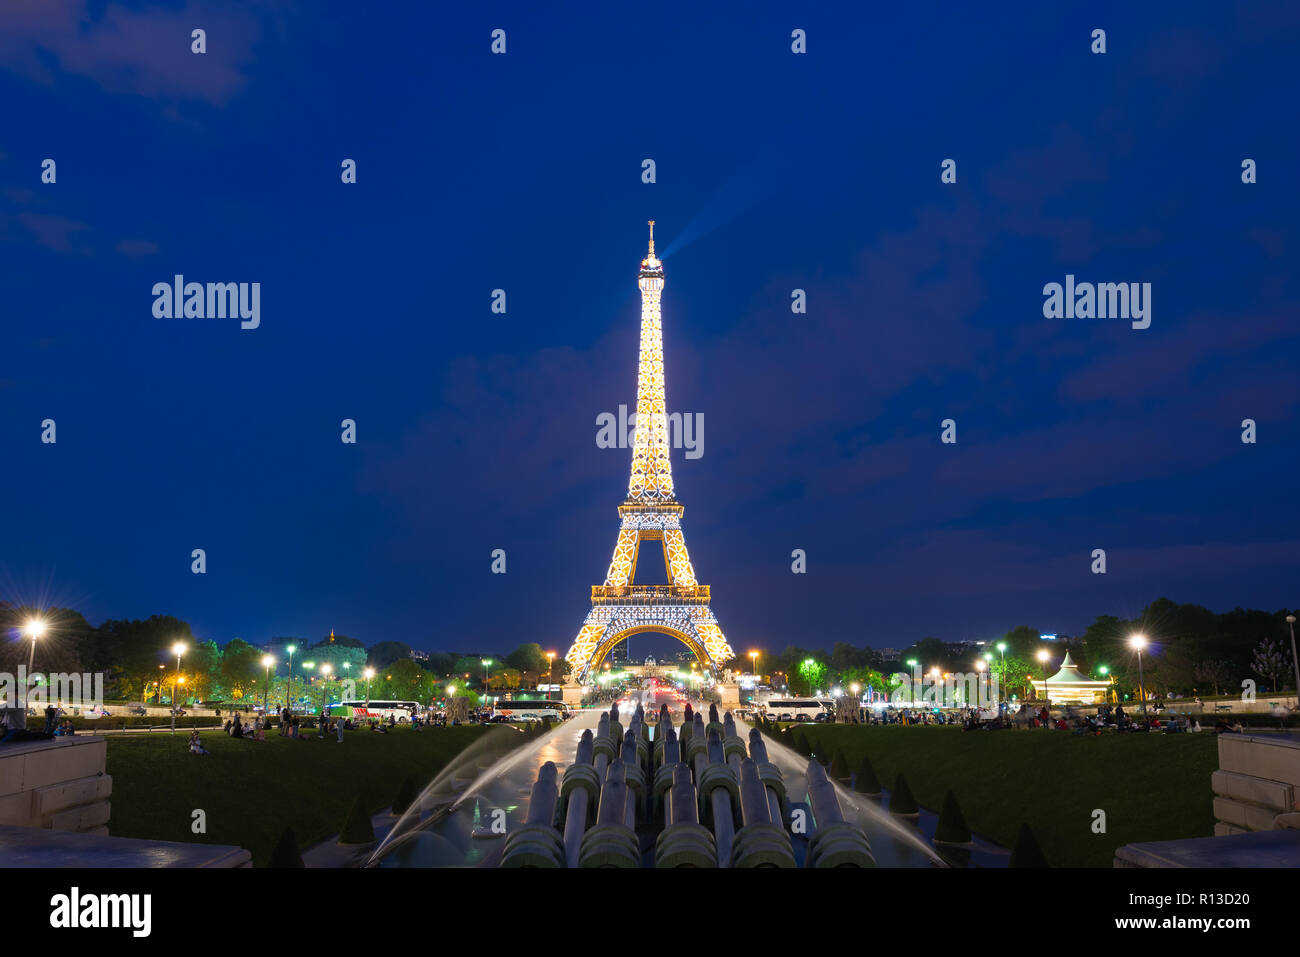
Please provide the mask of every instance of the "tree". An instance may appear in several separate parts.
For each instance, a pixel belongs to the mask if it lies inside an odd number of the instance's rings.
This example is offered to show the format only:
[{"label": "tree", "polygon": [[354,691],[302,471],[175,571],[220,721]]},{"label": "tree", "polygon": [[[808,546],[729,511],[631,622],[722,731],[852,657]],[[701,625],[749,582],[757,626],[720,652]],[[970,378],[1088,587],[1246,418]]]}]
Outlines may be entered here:
[{"label": "tree", "polygon": [[1027,658],[1032,658],[1042,643],[1039,630],[1025,625],[1019,625],[1008,631],[1002,640],[1007,644],[1006,654]]},{"label": "tree", "polygon": [[945,794],[934,837],[935,841],[941,843],[962,844],[971,843],[972,835],[953,792],[950,788]]},{"label": "tree", "polygon": [[993,658],[990,665],[990,670],[997,678],[1000,694],[1008,699],[1012,696],[1027,697],[1032,687],[1031,680],[1041,679],[1041,669],[1037,662],[1014,656],[1005,656],[998,655]]},{"label": "tree", "polygon": [[[43,674],[103,670],[94,666],[94,643],[95,631],[78,611],[61,608],[40,609],[14,606],[0,601],[0,635],[9,640],[0,642],[0,669],[16,675],[20,663],[24,668],[32,659],[34,672]],[[33,659],[31,640],[24,632],[27,621],[37,617],[46,624],[46,632],[37,642]]]},{"label": "tree", "polygon": [[338,843],[348,845],[367,844],[375,842],[375,835],[369,813],[362,797],[358,795],[348,813],[338,838]]},{"label": "tree", "polygon": [[171,648],[178,640],[193,648],[195,641],[189,624],[171,616],[155,615],[145,620],[109,620],[100,625],[96,641],[99,651],[94,662],[116,685],[118,694],[130,700],[143,700],[147,685],[166,676],[166,671],[175,669],[175,657],[171,655]]},{"label": "tree", "polygon": [[361,674],[367,663],[366,650],[355,645],[341,644],[337,639],[331,643],[327,639],[300,651],[301,660],[305,662],[313,662],[318,671],[322,664],[329,664],[332,678],[343,680],[350,678],[354,680],[361,680]]},{"label": "tree", "polygon": [[903,653],[901,657],[903,664],[910,659],[915,659],[924,672],[934,665],[946,670],[950,664],[950,651],[948,645],[937,638],[931,637],[926,637],[917,642]]},{"label": "tree", "polygon": [[1195,679],[1199,682],[1209,683],[1213,688],[1216,696],[1220,694],[1220,688],[1228,683],[1231,677],[1231,672],[1227,662],[1219,659],[1206,659],[1197,663],[1194,670]]},{"label": "tree", "polygon": [[286,827],[272,852],[267,866],[273,868],[305,868],[294,831],[291,827]]},{"label": "tree", "polygon": [[826,674],[826,666],[815,658],[809,657],[798,663],[798,674],[807,685],[809,695],[819,688]]},{"label": "tree", "polygon": [[919,807],[907,781],[904,774],[900,771],[896,777],[894,787],[891,791],[888,808],[891,813],[908,816],[919,816]]},{"label": "tree", "polygon": [[450,652],[435,652],[430,654],[426,667],[430,672],[441,677],[446,677],[453,674],[458,655]]},{"label": "tree", "polygon": [[536,674],[546,672],[548,665],[547,659],[541,647],[537,642],[521,644],[504,659],[506,665],[518,671]]},{"label": "tree", "polygon": [[225,647],[221,653],[220,664],[220,682],[227,691],[230,699],[239,700],[253,693],[254,689],[260,685],[264,670],[260,663],[262,655],[260,651],[241,639],[235,637]]},{"label": "tree", "polygon": [[1254,654],[1251,664],[1251,670],[1262,678],[1267,679],[1269,690],[1274,693],[1281,689],[1279,677],[1288,675],[1292,668],[1290,651],[1274,640],[1265,638],[1254,648]]},{"label": "tree", "polygon": [[412,650],[407,643],[395,641],[381,641],[370,647],[368,651],[369,658],[372,665],[378,669],[382,669],[401,659],[409,658]]},{"label": "tree", "polygon": [[408,658],[396,661],[375,676],[375,686],[372,690],[372,697],[376,698],[400,700],[413,700],[425,703],[432,697],[433,687],[433,679],[420,664]]},{"label": "tree", "polygon": [[[214,640],[198,642],[188,649],[183,658],[183,673],[186,677],[185,692],[196,700],[205,700],[213,695],[215,685],[221,678],[222,652]],[[170,663],[169,671],[174,671],[175,662],[174,658]]]},{"label": "tree", "polygon": [[1008,866],[1012,868],[1040,868],[1049,866],[1033,832],[1027,823],[1022,823],[1012,850]]}]

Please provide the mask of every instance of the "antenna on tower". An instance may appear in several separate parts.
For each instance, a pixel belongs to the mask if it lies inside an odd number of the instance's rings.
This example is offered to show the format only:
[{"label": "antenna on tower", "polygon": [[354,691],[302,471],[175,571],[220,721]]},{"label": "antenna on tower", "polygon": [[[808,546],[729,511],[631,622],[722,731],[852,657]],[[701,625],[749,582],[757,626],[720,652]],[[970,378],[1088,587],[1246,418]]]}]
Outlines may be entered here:
[{"label": "antenna on tower", "polygon": [[650,220],[648,223],[650,228],[649,245],[649,257],[654,259],[655,255],[654,241],[653,234],[653,228],[655,224],[655,220]]}]

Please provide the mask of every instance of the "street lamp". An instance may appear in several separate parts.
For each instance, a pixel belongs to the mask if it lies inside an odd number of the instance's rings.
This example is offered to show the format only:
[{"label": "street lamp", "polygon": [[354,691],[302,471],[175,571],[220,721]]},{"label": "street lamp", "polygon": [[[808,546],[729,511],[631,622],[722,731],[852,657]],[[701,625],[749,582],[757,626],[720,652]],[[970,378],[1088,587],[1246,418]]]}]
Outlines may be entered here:
[{"label": "street lamp", "polygon": [[1142,649],[1146,646],[1147,640],[1143,634],[1135,634],[1129,637],[1129,643],[1137,652],[1139,676],[1139,689],[1141,701],[1141,712],[1145,718],[1146,712],[1145,690],[1142,669]]},{"label": "street lamp", "polygon": [[1048,693],[1047,684],[1046,665],[1050,657],[1050,654],[1047,649],[1040,649],[1036,656],[1040,663],[1042,669],[1043,683],[1043,695],[1049,709],[1050,709],[1050,696]]},{"label": "street lamp", "polygon": [[[1002,685],[1006,685],[1005,653],[1007,646],[1006,642],[998,642],[996,646],[1000,657],[1000,681]],[[1000,686],[1000,703],[1006,690]]]},{"label": "street lamp", "polygon": [[[1108,666],[1104,665],[1100,665],[1097,670],[1100,675],[1107,680],[1108,685],[1113,685],[1114,679],[1109,674],[1110,670]],[[1109,691],[1106,696],[1107,701],[1110,702],[1111,694]]]},{"label": "street lamp", "polygon": [[493,662],[493,660],[489,658],[485,658],[482,662],[484,667],[484,688],[485,694],[488,689],[488,669]]},{"label": "street lamp", "polygon": [[370,683],[375,674],[375,670],[371,667],[366,667],[362,673],[366,680],[366,706],[367,712],[369,711],[370,699]]},{"label": "street lamp", "polygon": [[43,637],[47,630],[47,624],[43,619],[37,618],[33,618],[28,620],[24,628],[24,633],[31,639],[31,647],[29,658],[28,673],[31,673],[34,662],[34,653],[37,639]]},{"label": "street lamp", "polygon": [[[974,663],[978,676],[978,683],[977,687],[985,685],[984,671],[987,664],[985,658],[977,658]],[[978,696],[975,706],[979,706]],[[987,702],[987,692],[984,697]]]},{"label": "street lamp", "polygon": [[[545,653],[548,660],[548,685],[553,684],[553,660],[556,654],[554,651]],[[548,699],[550,696],[551,692],[548,688]]]},{"label": "street lamp", "polygon": [[328,663],[323,663],[320,668],[320,672],[322,676],[322,716],[327,711],[328,697],[328,683],[329,677],[332,672],[332,665]]},{"label": "street lamp", "polygon": [[759,651],[751,651],[747,654],[751,659],[751,672],[756,678],[756,660],[759,654]]},{"label": "street lamp", "polygon": [[287,684],[286,691],[286,707],[292,716],[292,699],[291,695],[292,689],[292,676],[293,656],[296,650],[296,645],[290,644],[286,649],[289,655]]},{"label": "street lamp", "polygon": [[180,670],[182,657],[186,650],[186,645],[182,642],[176,642],[171,649],[177,658],[176,681],[174,684],[171,721],[171,731],[175,731],[175,725],[176,713],[179,707],[178,700],[178,691],[181,680]]},{"label": "street lamp", "polygon": [[265,671],[265,676],[263,713],[264,717],[268,711],[269,705],[269,668],[274,662],[274,657],[268,654],[263,656],[260,662],[264,665]]}]

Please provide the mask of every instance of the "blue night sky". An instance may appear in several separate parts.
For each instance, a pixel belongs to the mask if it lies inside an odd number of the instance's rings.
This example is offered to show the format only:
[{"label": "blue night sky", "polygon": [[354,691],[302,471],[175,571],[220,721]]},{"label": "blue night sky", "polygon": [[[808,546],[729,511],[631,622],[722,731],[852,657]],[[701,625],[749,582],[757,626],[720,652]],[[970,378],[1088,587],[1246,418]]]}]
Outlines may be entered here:
[{"label": "blue night sky", "polygon": [[[1134,615],[1160,595],[1221,610],[1300,604],[1300,514],[1294,490],[1299,370],[1295,85],[1300,9],[1296,4],[1025,4],[996,21],[967,4],[721,5],[531,4],[171,3],[6,0],[0,7],[0,493],[0,598],[76,607],[91,620],[176,614],[204,638],[346,635],[431,649],[494,650],[533,640],[564,653],[610,560],[631,452],[596,448],[596,415],[635,402],[639,301],[635,278],[651,217],[665,262],[664,328],[669,410],[704,414],[704,457],[673,462],[691,558],[733,647],[906,645],[921,637],[984,638],[1021,623],[1075,635],[1099,614]],[[151,287],[180,273],[193,282],[261,282],[261,328],[244,332],[236,319],[155,319]],[[1043,285],[1078,280],[1152,283],[1152,323],[1043,317]],[[507,549],[508,574],[490,574],[492,548]],[[190,574],[191,549],[207,550],[207,575]],[[1092,549],[1107,549],[1108,575],[1090,573]],[[507,55],[490,55],[491,30],[507,30]],[[958,444],[940,444],[940,421],[957,420]],[[358,184],[340,183],[342,159],[357,160]],[[807,290],[808,315],[791,314],[793,288]],[[940,183],[940,162],[957,159],[958,183]],[[190,53],[192,28],[207,30],[207,54]],[[357,420],[358,444],[339,441],[343,418]],[[790,52],[792,29],[807,30],[808,54]],[[1258,422],[1258,444],[1241,443],[1242,419]],[[791,574],[792,549],[807,551],[807,575]],[[1258,161],[1258,184],[1240,182],[1245,157]],[[494,288],[507,290],[507,315],[489,311]],[[39,441],[44,418],[57,420],[57,445]],[[1107,30],[1107,54],[1089,52],[1095,27]],[[57,184],[40,183],[44,158],[57,160]],[[657,183],[640,182],[645,157],[657,161]]]}]

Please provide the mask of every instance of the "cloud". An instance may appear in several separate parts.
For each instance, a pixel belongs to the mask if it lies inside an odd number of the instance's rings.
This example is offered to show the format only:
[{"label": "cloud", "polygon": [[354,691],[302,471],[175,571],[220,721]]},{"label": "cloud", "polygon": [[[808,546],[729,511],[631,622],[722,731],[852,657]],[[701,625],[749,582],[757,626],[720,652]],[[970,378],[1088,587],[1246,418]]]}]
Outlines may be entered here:
[{"label": "cloud", "polygon": [[[89,78],[109,92],[134,94],[159,99],[198,99],[221,105],[242,88],[246,82],[239,65],[250,58],[252,45],[260,36],[256,22],[245,13],[194,1],[179,9],[153,8],[134,10],[111,2],[95,17],[88,0],[52,2],[45,0],[6,0],[0,7],[0,65],[38,82],[53,86],[60,72]],[[207,54],[191,53],[191,31],[197,27],[207,30]]]},{"label": "cloud", "polygon": [[73,241],[78,234],[90,229],[88,224],[58,215],[22,211],[16,215],[17,221],[34,235],[38,244],[55,251],[64,252],[82,251],[83,243]]},{"label": "cloud", "polygon": [[146,240],[124,238],[118,241],[114,249],[119,253],[129,257],[138,257],[156,254],[160,251],[158,246],[153,242]]}]

